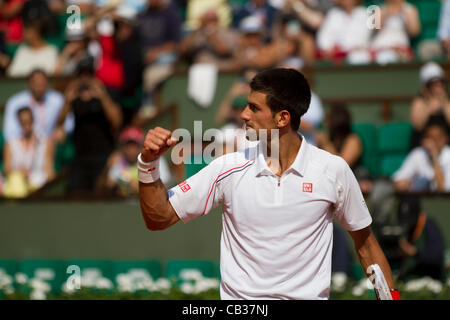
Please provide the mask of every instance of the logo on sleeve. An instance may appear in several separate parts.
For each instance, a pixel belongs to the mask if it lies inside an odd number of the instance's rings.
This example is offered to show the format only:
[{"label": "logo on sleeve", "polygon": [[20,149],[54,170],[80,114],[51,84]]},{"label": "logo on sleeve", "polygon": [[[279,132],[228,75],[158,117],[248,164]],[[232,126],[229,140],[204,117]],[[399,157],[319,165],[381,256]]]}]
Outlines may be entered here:
[{"label": "logo on sleeve", "polygon": [[187,182],[185,181],[183,182],[178,185],[180,188],[184,193],[190,190],[191,188]]},{"label": "logo on sleeve", "polygon": [[312,189],[313,187],[312,183],[303,183],[303,192],[305,192],[312,193]]}]

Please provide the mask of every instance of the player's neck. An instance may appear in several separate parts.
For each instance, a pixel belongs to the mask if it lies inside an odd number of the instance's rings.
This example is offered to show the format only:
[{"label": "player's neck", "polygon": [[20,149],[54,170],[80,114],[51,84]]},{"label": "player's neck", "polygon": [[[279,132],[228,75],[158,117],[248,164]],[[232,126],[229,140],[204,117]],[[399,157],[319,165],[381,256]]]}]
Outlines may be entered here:
[{"label": "player's neck", "polygon": [[280,143],[270,143],[267,147],[268,149],[266,161],[271,171],[277,175],[280,176],[290,167],[295,160],[299,150],[302,142],[302,139],[296,132],[290,131],[280,135],[278,142]]}]

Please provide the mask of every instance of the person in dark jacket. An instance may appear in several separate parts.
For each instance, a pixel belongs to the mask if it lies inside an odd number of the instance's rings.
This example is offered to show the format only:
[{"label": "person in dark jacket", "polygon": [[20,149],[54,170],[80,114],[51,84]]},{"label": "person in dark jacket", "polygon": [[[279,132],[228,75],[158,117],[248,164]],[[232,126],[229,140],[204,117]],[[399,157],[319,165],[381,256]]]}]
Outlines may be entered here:
[{"label": "person in dark jacket", "polygon": [[403,227],[404,233],[404,237],[399,240],[399,248],[403,255],[403,262],[399,271],[399,279],[406,280],[413,278],[428,276],[438,280],[442,280],[444,268],[444,243],[442,234],[438,225],[432,218],[428,217],[426,213],[421,207],[420,200],[417,196],[409,196],[401,199],[399,204],[398,213],[398,222]]}]

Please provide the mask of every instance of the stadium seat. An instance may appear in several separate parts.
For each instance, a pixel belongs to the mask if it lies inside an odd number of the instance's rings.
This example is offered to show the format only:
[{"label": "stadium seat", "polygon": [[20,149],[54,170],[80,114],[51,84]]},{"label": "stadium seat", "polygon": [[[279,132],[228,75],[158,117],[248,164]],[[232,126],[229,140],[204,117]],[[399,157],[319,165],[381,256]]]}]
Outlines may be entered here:
[{"label": "stadium seat", "polygon": [[354,123],[352,127],[353,132],[357,134],[360,138],[363,144],[362,165],[364,168],[368,170],[373,177],[378,177],[378,148],[377,144],[378,140],[377,133],[377,129],[374,124],[370,123]]},{"label": "stadium seat", "polygon": [[379,129],[379,138],[378,149],[380,157],[380,174],[389,177],[400,167],[404,159],[408,154],[410,147],[412,128],[411,124],[407,122],[395,122],[381,125]]},{"label": "stadium seat", "polygon": [[410,147],[410,143],[412,131],[412,127],[410,123],[406,122],[391,122],[393,123],[384,124],[379,127],[379,138],[378,149],[381,154],[396,153],[404,153],[409,151]]},{"label": "stadium seat", "polygon": [[156,260],[143,260],[139,261],[113,261],[113,272],[115,276],[122,273],[126,273],[133,269],[145,269],[151,276],[155,280],[161,277],[162,273],[162,266],[160,261]]},{"label": "stadium seat", "polygon": [[170,279],[174,277],[177,279],[180,279],[180,273],[184,270],[188,269],[192,269],[200,271],[203,276],[207,278],[217,277],[216,271],[217,269],[214,262],[209,260],[170,260],[167,264],[165,270],[165,277]]},{"label": "stadium seat", "polygon": [[397,171],[400,167],[407,155],[408,154],[400,154],[396,155],[386,155],[382,157],[380,165],[380,171],[381,175],[387,176],[389,177]]},{"label": "stadium seat", "polygon": [[[18,271],[24,274],[28,277],[28,281],[34,278],[38,278],[46,282],[50,285],[51,289],[51,293],[55,294],[60,292],[61,286],[64,280],[65,274],[65,270],[63,269],[63,265],[60,260],[48,259],[26,259],[21,261],[19,265]],[[26,288],[22,289],[26,292],[29,290]]]}]

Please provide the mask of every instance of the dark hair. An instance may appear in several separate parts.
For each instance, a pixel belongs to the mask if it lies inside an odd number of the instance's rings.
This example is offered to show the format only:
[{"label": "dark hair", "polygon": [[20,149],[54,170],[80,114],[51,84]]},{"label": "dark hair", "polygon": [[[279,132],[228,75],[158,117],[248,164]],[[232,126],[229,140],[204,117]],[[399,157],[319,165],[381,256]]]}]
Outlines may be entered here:
[{"label": "dark hair", "polygon": [[259,72],[252,80],[250,84],[251,90],[267,94],[266,101],[273,114],[286,109],[290,113],[291,119],[291,128],[297,132],[300,124],[300,119],[307,111],[309,107],[311,99],[311,91],[308,83],[302,73],[293,69],[281,68],[275,68]]},{"label": "dark hair", "polygon": [[423,132],[424,133],[431,127],[437,127],[441,128],[448,136],[449,127],[449,125],[446,121],[444,117],[440,114],[436,115],[431,115],[427,121],[424,127]]},{"label": "dark hair", "polygon": [[92,56],[88,55],[84,57],[78,62],[76,69],[76,75],[78,76],[84,74],[94,75],[95,72],[94,59]]},{"label": "dark hair", "polygon": [[20,114],[24,112],[29,112],[31,115],[33,119],[33,114],[32,109],[28,106],[23,106],[18,109],[16,113],[18,119],[20,115]]},{"label": "dark hair", "polygon": [[35,69],[34,68],[28,76],[28,81],[29,81],[37,74],[41,74],[45,76],[46,78],[48,77],[46,72],[42,69],[38,68]]},{"label": "dark hair", "polygon": [[351,115],[347,108],[344,104],[337,103],[331,105],[327,117],[328,133],[331,141],[336,148],[339,153],[344,142],[347,137],[352,132],[351,127],[352,120]]}]

